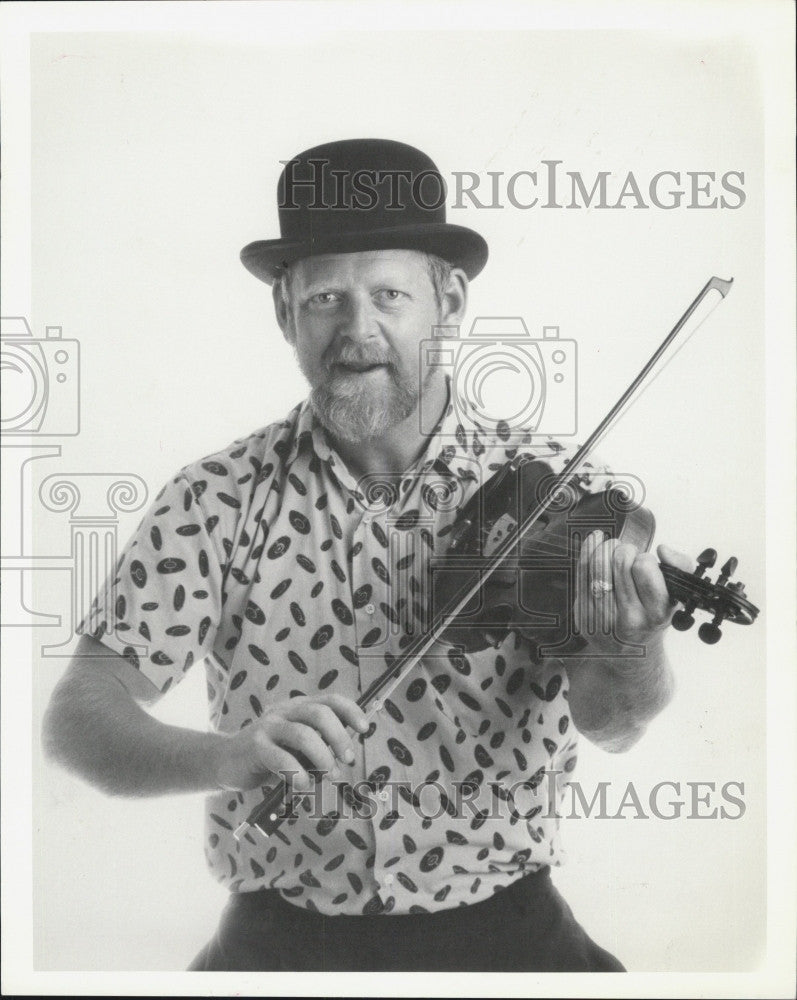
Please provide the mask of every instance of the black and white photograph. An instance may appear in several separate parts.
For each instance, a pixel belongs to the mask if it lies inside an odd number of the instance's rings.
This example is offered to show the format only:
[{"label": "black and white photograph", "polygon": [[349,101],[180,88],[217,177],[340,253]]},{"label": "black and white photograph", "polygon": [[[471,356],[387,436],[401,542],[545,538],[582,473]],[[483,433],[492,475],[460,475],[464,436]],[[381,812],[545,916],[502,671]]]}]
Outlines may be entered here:
[{"label": "black and white photograph", "polygon": [[278,0],[261,3],[6,3],[1,10],[3,124],[2,302],[3,988],[10,995],[88,995],[793,997],[795,987],[794,8],[783,2],[488,4]]}]

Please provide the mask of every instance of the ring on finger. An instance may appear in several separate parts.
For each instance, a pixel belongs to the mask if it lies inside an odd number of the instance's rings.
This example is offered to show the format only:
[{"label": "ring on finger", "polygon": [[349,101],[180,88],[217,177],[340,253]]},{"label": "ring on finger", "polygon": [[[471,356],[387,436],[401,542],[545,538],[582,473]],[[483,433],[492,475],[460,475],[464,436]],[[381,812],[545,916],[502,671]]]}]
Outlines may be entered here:
[{"label": "ring on finger", "polygon": [[608,596],[613,590],[613,585],[611,582],[603,580],[593,580],[591,583],[591,592],[593,597],[597,599],[602,599]]}]

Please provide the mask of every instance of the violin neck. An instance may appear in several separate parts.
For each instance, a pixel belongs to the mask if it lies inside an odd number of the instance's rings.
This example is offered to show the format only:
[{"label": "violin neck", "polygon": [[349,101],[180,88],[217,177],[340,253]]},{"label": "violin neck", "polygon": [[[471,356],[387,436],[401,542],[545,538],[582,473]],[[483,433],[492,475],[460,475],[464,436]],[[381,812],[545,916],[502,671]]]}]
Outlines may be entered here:
[{"label": "violin neck", "polygon": [[[659,562],[659,567],[663,575],[668,593],[675,604],[679,602],[684,603],[695,596],[695,586],[700,587],[701,579],[691,574],[685,573],[668,564]],[[704,585],[709,581],[702,581]]]}]

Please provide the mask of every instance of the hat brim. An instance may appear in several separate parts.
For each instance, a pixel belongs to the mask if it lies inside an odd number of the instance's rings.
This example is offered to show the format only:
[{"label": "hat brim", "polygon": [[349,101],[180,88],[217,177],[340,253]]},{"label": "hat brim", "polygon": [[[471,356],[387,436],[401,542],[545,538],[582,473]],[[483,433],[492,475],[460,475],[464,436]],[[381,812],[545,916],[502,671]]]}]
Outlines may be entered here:
[{"label": "hat brim", "polygon": [[240,258],[244,266],[257,278],[270,284],[291,264],[300,259],[327,254],[350,253],[371,250],[403,249],[420,251],[436,255],[464,271],[469,279],[476,277],[484,267],[488,258],[488,248],[485,239],[473,230],[452,224],[431,224],[427,225],[406,226],[326,235],[308,241],[274,240],[252,242],[242,249]]}]

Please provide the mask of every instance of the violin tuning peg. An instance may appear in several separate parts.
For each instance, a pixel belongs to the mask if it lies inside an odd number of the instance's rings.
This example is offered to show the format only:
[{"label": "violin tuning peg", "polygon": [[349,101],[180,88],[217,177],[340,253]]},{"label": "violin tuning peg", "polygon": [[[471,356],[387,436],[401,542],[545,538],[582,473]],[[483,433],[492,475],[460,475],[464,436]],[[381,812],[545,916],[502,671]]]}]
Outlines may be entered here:
[{"label": "violin tuning peg", "polygon": [[697,565],[695,572],[695,576],[701,576],[705,570],[713,567],[717,558],[717,553],[715,549],[711,548],[707,548],[701,552],[697,559]]},{"label": "violin tuning peg", "polygon": [[671,621],[672,626],[679,631],[686,631],[690,629],[694,623],[694,618],[690,613],[683,609],[676,611]]},{"label": "violin tuning peg", "polygon": [[719,626],[725,618],[721,611],[717,611],[712,621],[701,624],[698,633],[700,639],[707,644],[714,644],[718,642],[722,635]]},{"label": "violin tuning peg", "polygon": [[699,638],[705,643],[710,644],[714,644],[718,642],[722,635],[720,628],[713,622],[705,622],[700,625],[698,632]]},{"label": "violin tuning peg", "polygon": [[736,570],[738,563],[737,557],[730,557],[721,568],[720,575],[716,582],[717,587],[722,587],[726,585],[728,580]]}]

